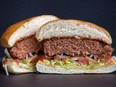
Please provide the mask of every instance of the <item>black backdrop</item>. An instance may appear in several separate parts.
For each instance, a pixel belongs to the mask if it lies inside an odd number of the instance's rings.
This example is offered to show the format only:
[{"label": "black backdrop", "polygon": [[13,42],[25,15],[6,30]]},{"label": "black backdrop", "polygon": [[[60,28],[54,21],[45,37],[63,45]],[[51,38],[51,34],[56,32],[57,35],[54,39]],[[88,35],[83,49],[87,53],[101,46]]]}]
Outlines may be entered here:
[{"label": "black backdrop", "polygon": [[[5,30],[8,26],[14,23],[30,17],[45,14],[50,14],[58,16],[58,17],[66,19],[67,18],[72,18],[79,19],[87,21],[92,22],[105,28],[108,30],[113,38],[113,47],[116,48],[116,33],[115,35],[116,29],[115,31],[116,25],[115,19],[116,21],[116,0],[0,0],[0,37]],[[3,49],[0,45],[0,55],[1,57],[5,55],[3,51]]]}]

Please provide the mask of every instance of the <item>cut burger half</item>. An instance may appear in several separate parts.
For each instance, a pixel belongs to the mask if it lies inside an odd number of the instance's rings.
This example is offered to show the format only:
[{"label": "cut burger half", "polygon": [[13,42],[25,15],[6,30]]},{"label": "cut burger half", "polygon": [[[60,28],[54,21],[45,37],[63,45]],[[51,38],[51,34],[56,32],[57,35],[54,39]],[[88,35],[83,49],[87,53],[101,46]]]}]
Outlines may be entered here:
[{"label": "cut burger half", "polygon": [[39,43],[35,37],[35,34],[39,29],[42,25],[50,21],[58,19],[57,17],[50,15],[41,15],[43,16],[38,16],[27,19],[12,25],[4,32],[1,38],[1,43],[4,48],[5,48],[5,52],[7,56],[3,58],[2,64],[3,62],[3,67],[5,70],[8,76],[8,72],[16,74],[22,73],[35,72],[36,70],[35,65],[37,61],[39,56],[42,49],[42,47],[41,43]]},{"label": "cut burger half", "polygon": [[92,23],[87,22],[78,20],[61,20],[59,19],[45,24],[45,25],[42,26],[36,34],[36,39],[37,37],[38,41],[43,43],[43,45],[44,55],[40,57],[36,65],[37,71],[41,73],[49,73],[68,74],[72,74],[91,73],[110,73],[116,70],[116,57],[114,56],[112,56],[113,48],[111,47],[112,41],[112,39],[108,31],[103,28],[96,25]]}]

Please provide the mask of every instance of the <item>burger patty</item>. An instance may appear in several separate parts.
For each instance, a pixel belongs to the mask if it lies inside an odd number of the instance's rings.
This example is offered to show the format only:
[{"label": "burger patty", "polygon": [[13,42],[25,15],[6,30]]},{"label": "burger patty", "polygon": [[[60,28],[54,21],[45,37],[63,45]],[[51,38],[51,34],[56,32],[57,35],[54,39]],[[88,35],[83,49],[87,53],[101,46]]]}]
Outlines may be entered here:
[{"label": "burger patty", "polygon": [[31,37],[24,38],[24,39],[17,42],[16,43],[13,47],[9,49],[9,51],[11,55],[13,58],[17,58],[22,59],[27,57],[25,56],[29,53],[38,53],[42,48],[41,44],[40,44],[34,36],[29,36]]},{"label": "burger patty", "polygon": [[49,58],[56,55],[63,54],[69,55],[72,56],[86,56],[92,54],[96,55],[97,58],[102,58],[111,57],[113,50],[113,48],[111,46],[97,40],[86,39],[82,38],[84,39],[79,39],[72,37],[70,38],[54,38],[45,40],[43,43],[45,56]]}]

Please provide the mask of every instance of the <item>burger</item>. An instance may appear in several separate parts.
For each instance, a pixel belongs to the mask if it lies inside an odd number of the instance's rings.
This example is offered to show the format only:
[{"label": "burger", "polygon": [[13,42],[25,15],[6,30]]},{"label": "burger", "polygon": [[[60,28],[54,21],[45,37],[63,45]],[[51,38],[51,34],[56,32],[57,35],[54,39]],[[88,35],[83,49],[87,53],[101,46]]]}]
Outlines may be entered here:
[{"label": "burger", "polygon": [[110,73],[116,70],[116,57],[112,55],[113,50],[114,50],[111,45],[112,43],[112,39],[108,31],[103,28],[96,25],[95,24],[83,21],[70,19],[68,20],[63,20],[59,19],[47,23],[40,27],[36,34],[36,37],[39,42],[43,44],[42,45],[44,53],[38,60],[36,66],[37,71],[41,73],[48,73],[67,74],[72,74],[91,73]]},{"label": "burger", "polygon": [[36,67],[35,69],[36,62],[37,62],[42,49],[42,47],[41,43],[39,43],[35,37],[35,34],[40,27],[44,24],[50,21],[58,19],[57,17],[50,15],[40,15],[42,16],[38,16],[27,19],[12,25],[9,27],[8,28],[3,34],[1,38],[1,44],[5,49],[5,53],[7,56],[3,58],[2,63],[3,63],[3,67],[5,70],[7,75],[9,74],[8,72],[16,74],[22,73],[35,72],[36,72]]}]

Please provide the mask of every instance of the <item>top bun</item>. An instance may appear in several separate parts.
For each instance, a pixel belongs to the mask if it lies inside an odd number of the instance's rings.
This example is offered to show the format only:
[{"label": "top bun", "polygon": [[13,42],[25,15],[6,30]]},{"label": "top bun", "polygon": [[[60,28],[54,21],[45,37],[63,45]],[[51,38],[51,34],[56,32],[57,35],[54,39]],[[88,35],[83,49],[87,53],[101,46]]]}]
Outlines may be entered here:
[{"label": "top bun", "polygon": [[42,16],[33,17],[22,21],[12,25],[9,27],[8,28],[3,34],[1,38],[1,43],[3,47],[9,48],[13,46],[16,42],[17,41],[24,37],[25,37],[35,34],[40,27],[44,24],[50,21],[58,19],[56,16],[48,15],[40,15]]},{"label": "top bun", "polygon": [[36,34],[36,39],[37,37],[38,41],[43,41],[41,40],[48,39],[54,37],[55,37],[71,36],[71,37],[73,36],[78,38],[79,37],[83,37],[93,39],[99,40],[105,42],[103,43],[112,44],[112,39],[108,31],[103,28],[96,25],[92,23],[87,22],[78,20],[71,20],[73,19],[68,20],[64,20],[58,19],[60,20],[56,20],[49,22],[42,26]]}]

